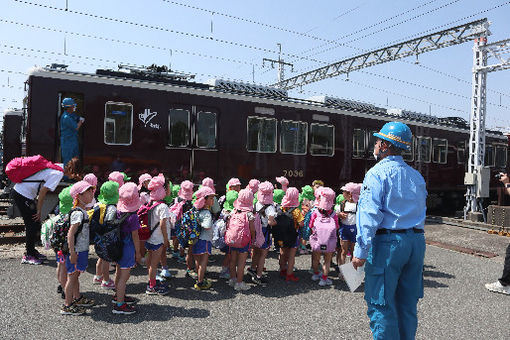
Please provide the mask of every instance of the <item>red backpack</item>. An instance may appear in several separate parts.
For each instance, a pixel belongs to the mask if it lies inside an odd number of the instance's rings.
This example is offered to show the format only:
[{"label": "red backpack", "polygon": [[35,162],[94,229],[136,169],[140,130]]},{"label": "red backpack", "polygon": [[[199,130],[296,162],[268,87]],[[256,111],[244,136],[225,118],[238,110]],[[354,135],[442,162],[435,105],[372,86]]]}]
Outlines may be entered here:
[{"label": "red backpack", "polygon": [[248,212],[235,211],[231,214],[226,228],[225,237],[225,244],[230,247],[238,248],[242,248],[248,245],[251,240],[251,236],[249,227]]},{"label": "red backpack", "polygon": [[159,225],[159,221],[153,228],[150,227],[152,222],[151,219],[152,219],[151,215],[152,209],[153,209],[164,201],[157,201],[155,202],[148,202],[147,204],[143,205],[138,209],[137,214],[139,219],[140,225],[138,232],[140,241],[145,241],[149,239],[154,231],[156,230]]},{"label": "red backpack", "polygon": [[46,159],[40,155],[34,155],[36,156],[22,157],[18,157],[13,159],[8,163],[6,167],[5,172],[10,180],[15,183],[21,183],[25,179],[31,176],[40,171],[48,168],[58,170],[63,172],[63,168],[59,166]]}]

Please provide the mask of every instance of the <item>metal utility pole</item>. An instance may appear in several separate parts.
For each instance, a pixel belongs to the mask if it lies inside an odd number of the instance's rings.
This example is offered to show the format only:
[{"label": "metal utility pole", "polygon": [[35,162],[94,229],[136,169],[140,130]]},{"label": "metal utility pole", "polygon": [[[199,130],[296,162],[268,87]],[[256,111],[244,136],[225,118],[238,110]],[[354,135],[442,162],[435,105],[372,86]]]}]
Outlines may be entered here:
[{"label": "metal utility pole", "polygon": [[281,43],[277,43],[279,50],[278,60],[263,58],[263,67],[265,62],[270,62],[272,67],[274,68],[274,64],[278,64],[278,83],[275,87],[279,87],[278,84],[284,81],[284,67],[286,66],[290,66],[291,68],[291,72],[293,72],[293,64],[285,62],[284,61],[281,57],[282,49]]},{"label": "metal utility pole", "polygon": [[488,22],[486,18],[482,19],[417,38],[399,43],[336,62],[279,82],[273,85],[284,89],[291,89],[332,77],[380,64],[399,59],[411,56],[416,56],[431,51],[467,42],[486,34]]},{"label": "metal utility pole", "polygon": [[[487,73],[501,70],[510,69],[510,56],[504,57],[504,54],[510,54],[510,39],[504,40],[489,44],[487,44],[487,37],[490,33],[487,28],[487,33],[476,39],[474,44],[472,98],[470,124],[469,151],[468,170],[465,176],[465,184],[467,185],[466,200],[466,204],[464,210],[464,219],[468,218],[468,213],[477,213],[484,216],[480,198],[488,197],[490,174],[488,168],[484,167],[485,151],[485,130],[486,108],[486,85]],[[500,63],[488,65],[488,61],[489,57],[495,57]]]}]

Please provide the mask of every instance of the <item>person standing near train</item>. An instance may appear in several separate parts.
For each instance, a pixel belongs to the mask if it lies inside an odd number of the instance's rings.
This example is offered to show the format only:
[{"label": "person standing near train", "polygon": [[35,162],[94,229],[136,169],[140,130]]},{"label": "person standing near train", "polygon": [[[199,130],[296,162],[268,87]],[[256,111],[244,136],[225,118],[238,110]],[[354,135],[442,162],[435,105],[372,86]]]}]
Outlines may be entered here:
[{"label": "person standing near train", "polygon": [[423,269],[425,250],[424,224],[426,213],[426,200],[427,194],[425,181],[420,173],[405,163],[401,155],[402,151],[410,148],[412,141],[412,132],[406,124],[399,122],[389,122],[383,126],[380,132],[374,134],[376,141],[374,149],[374,157],[379,162],[366,173],[360,197],[356,219],[357,235],[352,262],[355,269],[365,264],[365,299],[368,307],[367,314],[370,319],[370,326],[374,339],[414,339],[418,323],[417,314],[418,299],[423,297]]},{"label": "person standing near train", "polygon": [[73,99],[68,97],[62,100],[62,107],[64,108],[64,112],[61,116],[60,121],[60,140],[62,161],[65,166],[73,157],[79,157],[79,145],[78,132],[85,119],[75,114],[77,105]]}]

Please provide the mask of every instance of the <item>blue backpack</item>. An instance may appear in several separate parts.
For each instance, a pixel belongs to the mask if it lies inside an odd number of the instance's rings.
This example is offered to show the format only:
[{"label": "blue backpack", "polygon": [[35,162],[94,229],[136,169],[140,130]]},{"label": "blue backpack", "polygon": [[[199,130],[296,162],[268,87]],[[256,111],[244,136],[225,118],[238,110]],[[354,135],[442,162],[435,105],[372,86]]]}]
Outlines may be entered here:
[{"label": "blue backpack", "polygon": [[315,211],[315,208],[313,208],[308,211],[304,218],[304,224],[300,229],[300,234],[301,238],[307,241],[308,241],[311,235],[312,231],[309,226],[311,217],[313,211]]},{"label": "blue backpack", "polygon": [[177,222],[175,227],[176,231],[176,235],[178,240],[180,244],[183,248],[187,248],[194,245],[198,240],[201,232],[201,228],[197,220],[198,214],[198,210],[194,207],[182,214],[182,218]]}]

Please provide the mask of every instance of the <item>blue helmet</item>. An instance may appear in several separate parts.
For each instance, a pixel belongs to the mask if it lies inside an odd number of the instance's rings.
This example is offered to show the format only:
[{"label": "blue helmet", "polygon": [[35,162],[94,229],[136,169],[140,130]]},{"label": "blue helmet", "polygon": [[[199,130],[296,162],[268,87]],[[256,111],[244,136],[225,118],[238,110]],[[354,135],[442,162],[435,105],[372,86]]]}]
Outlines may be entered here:
[{"label": "blue helmet", "polygon": [[395,146],[401,149],[410,149],[412,141],[412,133],[409,127],[405,124],[401,122],[390,122],[385,124],[379,132],[372,134],[376,137],[387,141],[391,143]]},{"label": "blue helmet", "polygon": [[62,100],[62,107],[66,108],[70,107],[75,106],[77,105],[73,99],[68,97]]}]

